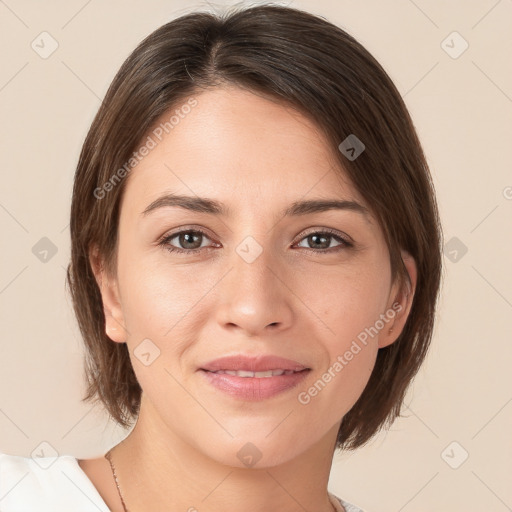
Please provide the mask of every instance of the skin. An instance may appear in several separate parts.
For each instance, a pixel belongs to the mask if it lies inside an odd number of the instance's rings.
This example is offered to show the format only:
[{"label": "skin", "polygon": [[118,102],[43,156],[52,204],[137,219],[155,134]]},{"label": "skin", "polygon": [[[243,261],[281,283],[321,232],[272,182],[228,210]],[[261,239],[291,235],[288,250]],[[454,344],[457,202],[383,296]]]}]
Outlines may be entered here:
[{"label": "skin", "polygon": [[[381,230],[373,216],[349,210],[335,210],[283,218],[278,213],[293,202],[306,199],[347,199],[368,207],[339,167],[326,140],[312,121],[282,104],[233,86],[222,86],[194,95],[199,103],[129,174],[120,214],[117,276],[107,275],[96,251],[91,250],[91,260],[102,294],[106,315],[106,331],[112,342],[128,344],[132,365],[143,390],[140,415],[130,435],[113,449],[113,460],[129,512],[149,510],[251,511],[333,511],[326,492],[336,438],[341,420],[361,394],[372,372],[378,349],[394,342],[404,327],[416,285],[416,263],[405,251],[402,255],[412,283],[409,291],[392,282],[388,250]],[[208,385],[196,368],[212,359],[239,353],[277,355],[302,362],[312,369],[299,387],[254,403],[233,398]],[[359,334],[379,319],[395,302],[402,308],[353,358],[306,406],[298,401],[298,393],[308,390],[349,347]],[[165,206],[144,217],[141,212],[164,192],[212,198],[225,204],[233,215],[224,217]],[[103,458],[79,461],[113,511],[123,511],[107,460]],[[194,254],[171,253],[158,244],[159,239],[178,230],[203,229],[207,234],[189,242],[176,235],[168,244],[180,248],[201,248]],[[142,340],[150,338],[161,354],[147,367],[133,353]],[[263,252],[250,264],[235,249],[248,235],[256,240]],[[254,467],[246,467],[236,454],[249,441],[262,455]],[[309,235],[331,229],[352,238],[353,248],[328,235],[319,249]]]}]

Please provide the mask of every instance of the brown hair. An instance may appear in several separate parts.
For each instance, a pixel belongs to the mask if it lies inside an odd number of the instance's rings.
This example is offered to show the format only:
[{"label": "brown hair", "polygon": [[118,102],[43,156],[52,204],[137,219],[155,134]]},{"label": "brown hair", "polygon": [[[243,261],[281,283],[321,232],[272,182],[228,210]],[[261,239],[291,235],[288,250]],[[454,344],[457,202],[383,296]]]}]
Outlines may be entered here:
[{"label": "brown hair", "polygon": [[[85,140],[75,174],[71,210],[71,261],[66,272],[74,308],[86,348],[85,370],[87,391],[84,401],[101,401],[113,419],[127,428],[139,413],[141,390],[131,365],[127,345],[113,342],[106,335],[102,298],[90,264],[89,251],[93,244],[97,246],[110,275],[116,275],[117,233],[120,205],[126,178],[100,198],[98,191],[131,157],[150,127],[164,114],[204,88],[229,83],[272,97],[305,113],[320,127],[337,155],[341,167],[367,203],[381,226],[389,249],[393,277],[405,282],[407,275],[400,253],[403,248],[415,259],[418,273],[416,289],[411,310],[403,331],[395,342],[379,350],[373,372],[361,396],[341,421],[336,448],[354,449],[364,444],[384,426],[389,426],[400,413],[406,390],[425,358],[431,340],[441,275],[441,231],[433,186],[424,154],[405,104],[389,76],[363,46],[343,30],[322,18],[300,10],[270,4],[243,9],[237,8],[220,15],[198,12],[182,16],[164,25],[145,38],[122,65],[109,88]],[[364,143],[365,151],[352,161],[338,150],[338,145],[352,134]]]}]

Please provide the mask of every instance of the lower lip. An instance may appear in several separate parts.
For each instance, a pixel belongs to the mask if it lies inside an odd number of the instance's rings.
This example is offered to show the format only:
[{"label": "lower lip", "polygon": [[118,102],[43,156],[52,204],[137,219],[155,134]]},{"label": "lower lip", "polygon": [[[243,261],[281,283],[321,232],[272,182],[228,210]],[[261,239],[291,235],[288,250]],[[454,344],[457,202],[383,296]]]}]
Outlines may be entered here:
[{"label": "lower lip", "polygon": [[211,385],[224,392],[234,397],[252,401],[257,401],[272,397],[297,386],[309,374],[310,370],[304,370],[293,374],[259,378],[253,377],[244,377],[234,376],[227,374],[218,374],[204,370],[200,370]]}]

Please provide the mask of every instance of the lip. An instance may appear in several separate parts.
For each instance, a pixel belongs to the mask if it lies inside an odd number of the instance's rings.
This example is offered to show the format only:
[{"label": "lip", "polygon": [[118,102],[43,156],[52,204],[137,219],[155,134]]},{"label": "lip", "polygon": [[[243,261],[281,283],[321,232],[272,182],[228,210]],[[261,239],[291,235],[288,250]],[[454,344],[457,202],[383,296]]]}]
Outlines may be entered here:
[{"label": "lip", "polygon": [[[228,370],[235,371],[242,370],[254,372],[273,370],[291,370],[299,372],[305,369],[311,369],[306,366],[296,361],[272,355],[267,355],[251,356],[240,354],[238,355],[228,356],[213,360],[200,366],[199,370],[206,370],[212,372],[223,370]],[[269,381],[275,377],[268,377]]]},{"label": "lip", "polygon": [[224,392],[234,398],[241,399],[245,401],[259,401],[273,397],[279,394],[297,387],[306,377],[310,373],[311,369],[304,369],[298,372],[290,374],[268,377],[242,377],[225,374],[219,374],[206,370],[200,369],[199,373],[205,376],[208,383],[219,390]]},{"label": "lip", "polygon": [[[272,355],[263,355],[253,356],[238,354],[239,355],[228,356],[213,360],[202,365],[198,370],[205,378],[208,383],[217,389],[224,392],[234,398],[242,399],[246,401],[257,401],[267,399],[294,388],[310,373],[311,369],[300,362]],[[219,374],[213,373],[219,370],[261,372],[271,370],[291,370],[296,373],[279,375],[268,377],[243,377],[226,374]]]}]

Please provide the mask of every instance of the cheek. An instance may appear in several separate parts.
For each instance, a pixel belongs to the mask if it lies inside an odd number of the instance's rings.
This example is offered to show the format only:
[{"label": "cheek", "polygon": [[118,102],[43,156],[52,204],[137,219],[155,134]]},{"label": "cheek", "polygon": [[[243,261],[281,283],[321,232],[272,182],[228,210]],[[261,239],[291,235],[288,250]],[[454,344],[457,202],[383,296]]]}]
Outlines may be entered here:
[{"label": "cheek", "polygon": [[375,364],[377,348],[373,346],[359,346],[353,345],[340,353],[330,361],[329,365],[311,383],[309,387],[300,390],[297,397],[302,416],[307,417],[313,430],[320,432],[328,426],[338,423],[352,408],[363,392],[368,382]]},{"label": "cheek", "polygon": [[[171,397],[178,402],[190,400],[178,382],[185,383],[192,374],[192,368],[197,362],[197,354],[193,353],[206,323],[211,322],[215,304],[211,299],[214,294],[210,293],[225,272],[205,265],[200,272],[197,265],[172,264],[165,260],[166,254],[126,258],[123,263],[119,262],[119,277],[123,285],[122,292],[123,302],[122,306],[124,318],[129,334],[127,342],[134,371],[143,389],[156,400],[160,397]],[[218,278],[216,270],[221,271]]]},{"label": "cheek", "polygon": [[205,284],[189,266],[166,265],[164,260],[160,257],[141,257],[126,258],[124,264],[120,263],[119,267],[120,279],[123,284],[122,292],[123,302],[122,306],[127,328],[131,333],[164,340],[171,336],[190,320],[189,315],[208,288],[208,283]]},{"label": "cheek", "polygon": [[[314,275],[314,279],[301,277],[296,281],[294,291],[302,297],[304,303],[312,314],[307,314],[311,321],[319,327],[317,334],[323,333],[321,338],[325,340],[331,356],[337,355],[352,340],[375,324],[385,310],[389,294],[389,277],[377,262],[365,261],[363,265],[348,265],[337,268],[332,267],[321,272],[306,272],[302,275]],[[365,338],[363,333],[360,338]]]},{"label": "cheek", "polygon": [[[378,351],[378,335],[383,323],[380,319],[385,310],[389,289],[389,282],[379,266],[375,265],[367,265],[356,270],[352,268],[340,269],[336,274],[317,276],[315,292],[309,291],[307,300],[311,310],[319,313],[318,318],[305,327],[319,340],[325,356],[318,373],[318,377],[309,388],[303,389],[298,402],[315,409],[318,413],[319,428],[327,416],[333,424],[349,411],[363,391],[372,373]],[[315,315],[308,315],[313,320]]]},{"label": "cheek", "polygon": [[302,412],[319,432],[327,425],[335,425],[353,407],[365,389],[375,365],[378,349],[378,337],[369,335],[366,329],[373,326],[380,313],[377,302],[369,298],[366,292],[356,293],[357,289],[352,289],[352,293],[346,295],[347,289],[337,295],[338,301],[328,301],[330,314],[325,316],[324,321],[334,333],[325,334],[324,328],[322,337],[317,336],[323,355],[321,364],[318,368],[314,379],[308,383],[308,387],[301,388],[297,396]]},{"label": "cheek", "polygon": [[192,325],[196,317],[194,308],[199,306],[198,302],[205,293],[204,287],[198,279],[191,278],[191,271],[183,265],[180,269],[149,260],[130,258],[119,262],[119,277],[122,284],[122,306],[125,323],[129,334],[127,341],[134,371],[141,386],[149,397],[157,402],[171,396],[178,402],[187,401],[187,395],[175,379],[182,381],[184,377],[181,366],[182,356],[197,334],[197,328]]}]

